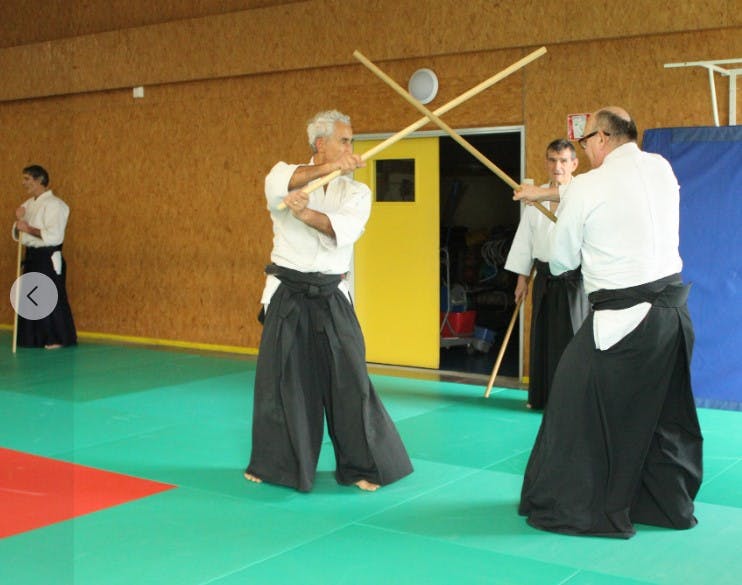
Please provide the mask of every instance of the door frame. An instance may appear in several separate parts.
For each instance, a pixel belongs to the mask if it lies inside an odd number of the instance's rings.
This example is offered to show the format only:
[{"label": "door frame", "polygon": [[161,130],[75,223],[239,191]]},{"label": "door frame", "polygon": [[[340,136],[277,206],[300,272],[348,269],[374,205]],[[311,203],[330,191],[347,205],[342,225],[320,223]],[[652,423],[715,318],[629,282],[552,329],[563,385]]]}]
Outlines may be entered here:
[{"label": "door frame", "polygon": [[[462,136],[513,133],[520,134],[520,166],[522,176],[514,179],[521,183],[525,177],[525,142],[526,138],[525,125],[519,125],[455,128],[454,130]],[[519,341],[518,364],[518,379],[523,380],[523,361],[525,332],[524,327],[524,304],[520,307],[518,333]],[[416,131],[403,138],[400,142],[409,138],[438,137],[448,136],[450,135],[441,129]],[[369,132],[354,134],[354,140],[384,140],[395,134],[391,132]],[[521,216],[523,211],[523,205],[521,205]]]}]

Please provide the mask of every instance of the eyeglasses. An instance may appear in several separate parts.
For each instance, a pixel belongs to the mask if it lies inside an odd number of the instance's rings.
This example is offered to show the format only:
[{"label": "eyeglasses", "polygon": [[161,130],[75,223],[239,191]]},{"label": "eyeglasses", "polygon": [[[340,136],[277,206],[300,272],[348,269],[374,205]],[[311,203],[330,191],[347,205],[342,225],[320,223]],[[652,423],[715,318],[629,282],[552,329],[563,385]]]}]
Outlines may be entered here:
[{"label": "eyeglasses", "polygon": [[[602,131],[600,130],[596,130],[584,136],[578,140],[578,144],[582,147],[583,151],[586,147],[588,139],[594,136],[600,132]],[[610,136],[610,133],[604,132],[603,131],[603,135]]]}]

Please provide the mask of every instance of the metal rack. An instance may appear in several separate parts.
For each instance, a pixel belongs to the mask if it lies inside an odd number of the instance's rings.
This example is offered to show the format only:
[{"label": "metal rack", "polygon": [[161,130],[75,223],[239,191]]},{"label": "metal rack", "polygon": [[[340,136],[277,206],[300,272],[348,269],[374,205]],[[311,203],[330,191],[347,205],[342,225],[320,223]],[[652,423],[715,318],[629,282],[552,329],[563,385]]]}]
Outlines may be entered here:
[{"label": "metal rack", "polygon": [[[672,68],[696,66],[706,68],[708,73],[712,106],[715,126],[720,126],[715,83],[714,82],[714,72],[718,73],[722,76],[729,77],[729,126],[736,125],[736,84],[737,78],[742,72],[742,59],[723,59],[725,60],[702,61],[671,63],[664,64],[664,68]],[[736,65],[736,68],[728,69],[720,66],[723,65],[732,65]]]},{"label": "metal rack", "polygon": [[440,347],[445,348],[460,346],[466,346],[468,351],[474,352],[474,348],[473,343],[477,340],[474,336],[474,329],[466,335],[458,336],[444,337],[443,333],[447,326],[451,331],[455,331],[449,320],[452,305],[451,300],[450,255],[447,247],[440,248],[441,258],[441,264],[444,269],[445,277],[444,275],[446,294],[446,309],[444,316],[441,320],[440,331]]}]

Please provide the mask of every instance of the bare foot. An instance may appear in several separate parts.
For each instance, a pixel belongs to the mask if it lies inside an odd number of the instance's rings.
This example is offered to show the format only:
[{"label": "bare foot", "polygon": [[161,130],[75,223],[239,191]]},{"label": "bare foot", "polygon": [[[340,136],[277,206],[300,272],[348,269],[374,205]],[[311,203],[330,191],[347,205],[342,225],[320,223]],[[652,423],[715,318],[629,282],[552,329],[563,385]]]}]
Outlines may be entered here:
[{"label": "bare foot", "polygon": [[380,486],[380,485],[372,483],[364,479],[362,479],[354,483],[356,486],[365,491],[376,491]]},{"label": "bare foot", "polygon": [[246,472],[245,471],[244,476],[247,480],[248,480],[255,483],[262,483],[261,479],[253,475]]},{"label": "bare foot", "polygon": [[530,403],[526,403],[526,408],[528,409],[532,409],[532,405]]},{"label": "bare foot", "polygon": [[45,344],[45,349],[49,350],[53,349],[57,349],[63,347],[62,344],[47,344],[46,346]]}]

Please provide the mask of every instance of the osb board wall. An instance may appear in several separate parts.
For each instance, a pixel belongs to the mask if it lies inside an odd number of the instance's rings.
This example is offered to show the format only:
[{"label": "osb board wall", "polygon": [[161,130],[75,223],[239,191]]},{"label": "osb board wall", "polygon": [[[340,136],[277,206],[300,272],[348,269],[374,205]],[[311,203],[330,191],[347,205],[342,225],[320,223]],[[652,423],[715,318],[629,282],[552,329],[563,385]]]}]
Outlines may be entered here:
[{"label": "osb board wall", "polygon": [[[709,59],[742,57],[742,28],[724,30],[549,46],[549,58],[536,61],[529,67],[525,101],[529,143],[540,141],[546,144],[552,137],[566,133],[566,113],[591,112],[604,105],[621,105],[633,115],[641,132],[649,128],[714,124],[707,71],[701,67],[664,69],[665,63],[697,60],[703,54]],[[720,124],[724,125],[729,123],[728,78],[715,75]],[[530,169],[543,158],[539,149],[528,149],[527,164]],[[580,171],[589,169],[588,162],[580,148]],[[737,97],[738,121],[742,115],[739,91]]]},{"label": "osb board wall", "polygon": [[8,47],[124,29],[159,24],[177,20],[190,19],[251,9],[292,3],[302,0],[190,0],[186,2],[182,0],[129,0],[125,2],[113,2],[107,0],[46,0],[4,0],[0,6],[0,47]]},{"label": "osb board wall", "polygon": [[[356,133],[394,132],[420,117],[415,111],[351,58],[348,38],[331,48],[346,65],[146,87],[144,100],[133,100],[129,89],[0,104],[0,132],[4,154],[0,161],[0,178],[6,187],[2,202],[3,217],[12,218],[14,207],[25,198],[19,187],[21,167],[35,161],[50,169],[54,189],[72,205],[72,215],[65,250],[69,263],[72,305],[80,330],[256,348],[261,330],[255,320],[262,283],[262,268],[269,258],[271,231],[262,196],[262,178],[276,159],[303,161],[309,157],[303,128],[308,117],[320,108],[337,107],[353,115]],[[546,56],[444,117],[452,127],[466,127],[526,124],[527,175],[543,179],[543,145],[565,131],[564,115],[609,103],[624,105],[635,115],[640,127],[709,124],[709,98],[705,75],[686,70],[662,70],[663,62],[726,57],[741,53],[739,28],[628,39],[552,44]],[[418,66],[433,67],[442,83],[434,109],[529,52],[532,47],[379,61],[383,69],[402,84]],[[0,273],[9,284],[15,275],[15,249],[8,239],[8,253],[0,255]],[[100,57],[100,75],[84,75],[104,86],[118,80]],[[482,23],[472,18],[452,21],[460,27],[457,44]],[[425,41],[403,39],[402,49],[438,43],[428,34]],[[381,40],[393,47],[404,25],[398,24]],[[0,322],[11,323],[11,309],[2,304]],[[188,51],[181,59],[198,61],[197,51]]]},{"label": "osb board wall", "polygon": [[[0,100],[24,99],[33,96],[56,95],[270,72],[343,65],[352,62],[350,43],[374,60],[389,60],[486,51],[603,38],[607,39],[737,26],[742,24],[738,0],[697,0],[679,3],[668,0],[597,0],[575,10],[565,10],[560,4],[536,2],[494,2],[490,0],[431,0],[423,3],[417,0],[315,0],[185,19],[182,12],[171,11],[179,20],[144,27],[108,29],[98,33],[0,49],[0,68],[4,73],[4,82],[0,88]],[[86,5],[83,15],[107,10],[101,1]],[[21,28],[38,25],[35,21],[23,21]],[[73,12],[62,15],[64,21],[76,18]],[[103,17],[101,27],[114,24]],[[64,33],[53,28],[48,35]],[[122,14],[123,23],[132,22]]]},{"label": "osb board wall", "polygon": [[[64,250],[69,264],[69,293],[79,330],[202,343],[257,347],[261,330],[255,318],[263,282],[263,268],[269,260],[272,234],[263,196],[263,177],[277,159],[304,162],[310,157],[305,130],[306,120],[318,109],[337,107],[352,114],[356,132],[395,131],[418,119],[419,114],[360,65],[356,66],[146,88],[144,100],[135,100],[127,90],[10,103],[0,107],[0,126],[8,156],[0,162],[0,175],[11,196],[3,199],[3,217],[12,218],[13,208],[25,198],[19,185],[21,168],[33,161],[45,165],[52,175],[52,187],[73,209]],[[459,126],[478,125],[486,111],[488,124],[509,125],[522,119],[522,74],[516,74],[451,113],[448,121]],[[522,51],[505,51],[500,54],[440,57],[433,66],[450,82],[433,104],[434,108],[519,58]],[[396,79],[405,80],[420,62],[388,63],[384,68]],[[2,274],[14,274],[14,255],[3,254]],[[9,323],[12,315],[6,309],[1,322]]]},{"label": "osb board wall", "polygon": [[[251,152],[251,143],[267,143],[272,132],[268,120],[255,121],[243,88],[226,88],[218,98],[193,88],[151,90],[143,101],[134,103],[128,91],[14,105],[2,110],[2,125],[18,149],[2,167],[5,184],[18,184],[20,169],[30,161],[43,163],[52,173],[52,188],[69,203],[72,210],[65,247],[69,270],[68,285],[75,319],[80,330],[190,341],[256,346],[255,338],[245,337],[245,325],[257,315],[260,273],[267,260],[264,247],[270,242],[270,228],[256,218],[264,216],[259,175],[266,168],[259,152]],[[15,205],[24,199],[19,188]],[[13,207],[4,205],[6,218]]]}]

